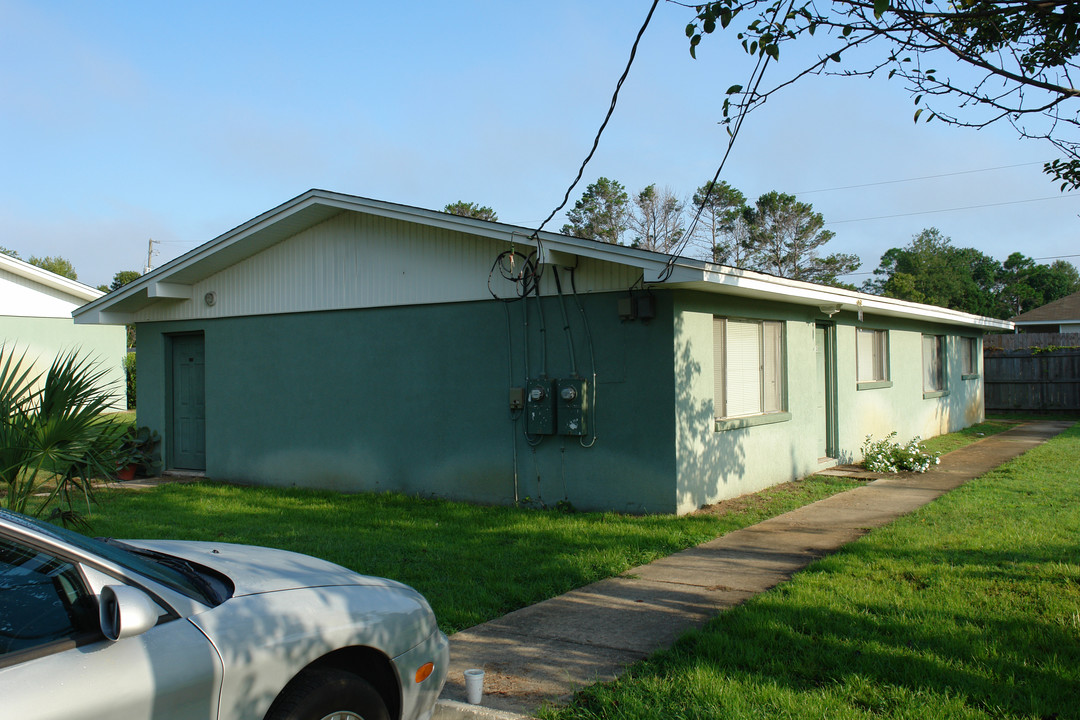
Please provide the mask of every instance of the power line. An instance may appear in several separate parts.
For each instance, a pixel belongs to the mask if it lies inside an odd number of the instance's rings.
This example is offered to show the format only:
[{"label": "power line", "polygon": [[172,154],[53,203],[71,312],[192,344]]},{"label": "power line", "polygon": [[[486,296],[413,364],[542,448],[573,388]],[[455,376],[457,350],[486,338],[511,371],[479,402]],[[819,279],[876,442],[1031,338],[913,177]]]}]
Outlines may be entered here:
[{"label": "power line", "polygon": [[977,205],[913,212],[853,219],[827,221],[823,224],[830,225],[886,219],[932,214],[964,210],[988,208],[1044,201],[1065,198],[1075,198],[1080,196],[1061,195],[1047,197]]},{"label": "power line", "polygon": [[590,151],[578,170],[577,176],[568,188],[561,203],[556,207],[534,232],[533,236],[537,238],[539,233],[550,220],[565,207],[573,190],[580,181],[585,168],[597,150],[600,139],[613,113],[617,103],[619,92],[633,64],[640,41],[651,20],[659,0],[653,0],[649,12],[634,41],[627,64],[617,83],[606,115],[595,137]]},{"label": "power line", "polygon": [[872,182],[868,183],[796,192],[794,195],[802,195],[843,190],[902,183],[962,175],[971,174],[1043,164],[1041,161],[1024,163],[972,170],[960,171],[902,179]]},{"label": "power line", "polygon": [[[1029,258],[1034,261],[1055,259],[1060,259],[1080,257],[1080,254],[1074,254],[1070,255],[1049,256],[1039,257]],[[869,275],[875,274],[876,271],[858,271],[860,272],[845,273],[839,277],[843,277]]]},{"label": "power line", "polygon": [[1031,258],[1033,260],[1062,259],[1076,257],[1080,257],[1080,254],[1072,254],[1070,255],[1048,256],[1043,257]]},{"label": "power line", "polygon": [[[673,273],[676,260],[683,252],[695,233],[697,225],[712,194],[729,157],[744,120],[751,109],[744,104],[739,110],[732,127],[728,129],[728,144],[712,180],[706,187],[706,191],[681,241],[670,253],[664,269],[658,276],[658,282],[665,282]],[[755,98],[771,56],[763,51],[759,54],[747,84],[750,89],[742,93],[748,98]],[[774,22],[782,7],[778,2],[774,7],[772,19]],[[788,2],[789,11],[792,3]]]}]

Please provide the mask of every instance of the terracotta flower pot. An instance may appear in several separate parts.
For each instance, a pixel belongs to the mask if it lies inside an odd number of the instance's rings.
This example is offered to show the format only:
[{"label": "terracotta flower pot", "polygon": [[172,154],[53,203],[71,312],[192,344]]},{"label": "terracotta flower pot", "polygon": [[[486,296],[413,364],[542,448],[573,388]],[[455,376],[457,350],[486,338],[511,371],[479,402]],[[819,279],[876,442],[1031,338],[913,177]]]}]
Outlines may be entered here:
[{"label": "terracotta flower pot", "polygon": [[117,468],[116,479],[123,481],[129,481],[134,479],[138,466],[137,464],[133,463]]}]

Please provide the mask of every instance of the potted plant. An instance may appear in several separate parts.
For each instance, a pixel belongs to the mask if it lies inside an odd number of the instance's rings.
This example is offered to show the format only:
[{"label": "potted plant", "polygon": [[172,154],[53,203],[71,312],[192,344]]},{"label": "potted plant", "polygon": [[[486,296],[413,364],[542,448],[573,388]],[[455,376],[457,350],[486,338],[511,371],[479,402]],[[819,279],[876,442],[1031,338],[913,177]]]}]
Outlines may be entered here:
[{"label": "potted plant", "polygon": [[160,444],[160,437],[158,433],[145,426],[139,427],[132,426],[124,433],[118,455],[116,476],[118,480],[131,480],[138,476],[146,477],[156,473],[159,463],[156,456],[157,449]]}]

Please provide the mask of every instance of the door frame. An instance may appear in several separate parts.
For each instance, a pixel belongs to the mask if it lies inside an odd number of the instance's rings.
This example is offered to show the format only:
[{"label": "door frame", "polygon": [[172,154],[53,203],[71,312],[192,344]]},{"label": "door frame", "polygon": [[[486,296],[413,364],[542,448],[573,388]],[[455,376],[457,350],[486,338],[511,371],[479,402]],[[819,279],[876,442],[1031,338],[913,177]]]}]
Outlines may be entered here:
[{"label": "door frame", "polygon": [[[175,407],[176,389],[174,385],[174,376],[175,340],[197,338],[202,340],[204,363],[204,427],[205,425],[205,332],[201,331],[195,331],[164,334],[165,346],[165,424],[163,462],[165,470],[189,470],[193,472],[205,471],[205,455],[202,469],[177,468],[175,460],[176,447],[175,434],[177,430],[175,420]],[[205,454],[205,428],[203,445]]]},{"label": "door frame", "polygon": [[824,353],[825,385],[824,389],[825,408],[824,413],[826,459],[839,459],[838,440],[837,383],[836,354],[836,327],[834,322],[815,321],[815,345],[817,329],[824,329]]}]

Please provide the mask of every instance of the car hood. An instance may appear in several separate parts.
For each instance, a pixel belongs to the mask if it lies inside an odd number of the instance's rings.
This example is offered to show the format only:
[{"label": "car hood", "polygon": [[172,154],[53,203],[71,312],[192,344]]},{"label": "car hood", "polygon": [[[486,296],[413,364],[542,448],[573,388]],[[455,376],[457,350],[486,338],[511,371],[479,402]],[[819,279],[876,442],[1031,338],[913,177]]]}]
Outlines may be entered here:
[{"label": "car hood", "polygon": [[387,579],[362,575],[327,561],[293,552],[256,546],[213,542],[158,540],[124,540],[128,544],[181,558],[202,565],[225,575],[231,580],[235,588],[233,597],[303,588],[337,586],[372,586],[412,590],[403,584]]}]

